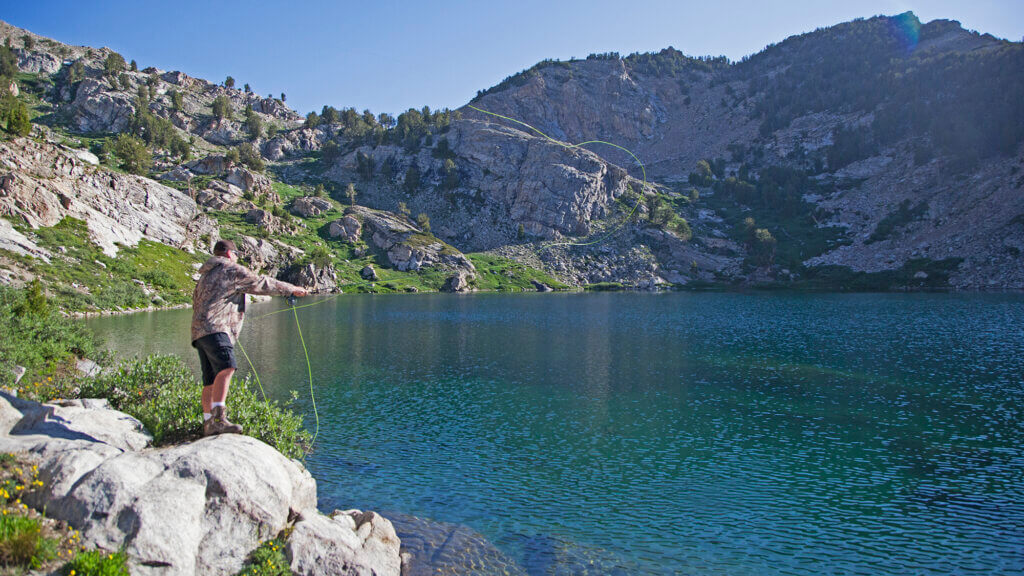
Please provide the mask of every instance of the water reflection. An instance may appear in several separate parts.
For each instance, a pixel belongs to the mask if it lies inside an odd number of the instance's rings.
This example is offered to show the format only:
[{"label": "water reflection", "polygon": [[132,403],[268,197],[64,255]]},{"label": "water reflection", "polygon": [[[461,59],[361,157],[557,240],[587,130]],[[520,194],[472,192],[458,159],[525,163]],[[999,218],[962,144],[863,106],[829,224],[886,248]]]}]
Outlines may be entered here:
[{"label": "water reflection", "polygon": [[[298,312],[311,356],[323,426],[317,453],[309,460],[325,503],[397,511],[468,528],[486,537],[527,573],[583,573],[592,561],[598,573],[819,574],[824,566],[838,573],[899,574],[924,572],[1006,574],[1024,572],[1024,430],[1020,376],[1024,367],[1024,299],[1017,296],[756,294],[605,294],[346,297]],[[281,399],[297,389],[301,410],[310,409],[305,363],[290,312],[248,322],[242,337],[270,394]],[[180,353],[194,363],[187,341],[189,310],[92,321],[119,350],[147,353],[158,350]],[[254,306],[253,313],[279,309],[281,302]]]}]

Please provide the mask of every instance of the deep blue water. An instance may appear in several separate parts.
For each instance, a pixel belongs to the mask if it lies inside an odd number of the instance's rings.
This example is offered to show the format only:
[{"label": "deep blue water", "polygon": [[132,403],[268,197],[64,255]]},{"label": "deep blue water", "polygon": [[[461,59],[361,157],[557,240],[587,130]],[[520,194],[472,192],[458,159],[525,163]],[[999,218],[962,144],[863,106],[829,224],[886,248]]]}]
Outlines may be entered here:
[{"label": "deep blue water", "polygon": [[[318,481],[322,507],[360,508],[407,514],[467,527],[496,545],[510,569],[533,574],[1024,574],[1024,297],[1015,295],[907,294],[626,294],[346,296],[298,312],[310,352],[320,427],[316,450],[306,463]],[[315,427],[304,358],[290,312],[248,321],[242,339],[269,393],[283,399],[294,389],[311,428]],[[178,352],[196,364],[187,338],[189,310],[89,320],[90,325],[123,353]],[[275,302],[251,307],[250,317],[285,305]]]}]

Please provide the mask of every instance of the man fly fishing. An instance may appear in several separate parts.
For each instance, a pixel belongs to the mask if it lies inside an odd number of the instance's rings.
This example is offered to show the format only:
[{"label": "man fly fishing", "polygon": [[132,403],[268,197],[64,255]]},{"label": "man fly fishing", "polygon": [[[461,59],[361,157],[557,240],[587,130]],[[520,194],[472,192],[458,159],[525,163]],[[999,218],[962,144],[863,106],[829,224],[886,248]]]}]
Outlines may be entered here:
[{"label": "man fly fishing", "polygon": [[225,433],[241,433],[243,428],[227,419],[226,400],[232,375],[237,367],[234,351],[234,345],[239,336],[244,318],[247,294],[304,297],[307,291],[295,285],[257,274],[237,263],[236,245],[230,240],[220,240],[215,245],[213,254],[199,270],[201,276],[197,283],[193,297],[193,316],[191,326],[192,346],[197,349],[200,359],[203,380],[202,405],[204,415],[203,436]]}]

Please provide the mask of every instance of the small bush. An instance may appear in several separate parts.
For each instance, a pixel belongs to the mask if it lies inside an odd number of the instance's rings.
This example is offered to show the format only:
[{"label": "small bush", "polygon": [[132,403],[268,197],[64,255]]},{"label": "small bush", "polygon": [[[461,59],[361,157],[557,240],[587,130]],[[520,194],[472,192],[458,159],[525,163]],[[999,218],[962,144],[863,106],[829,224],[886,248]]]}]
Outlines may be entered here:
[{"label": "small bush", "polygon": [[74,576],[129,576],[129,571],[127,565],[127,554],[123,551],[111,553],[98,550],[91,550],[79,554],[70,562],[64,566],[63,574],[67,575],[74,574]]},{"label": "small bush", "polygon": [[44,563],[56,557],[56,541],[43,536],[41,523],[39,519],[13,515],[6,513],[0,517],[0,564],[6,567],[13,566],[28,566],[34,568],[38,568]]},{"label": "small bush", "polygon": [[178,289],[180,286],[178,282],[167,272],[163,270],[149,270],[141,273],[141,279],[149,284],[169,289]]},{"label": "small bush", "polygon": [[125,134],[120,134],[114,145],[114,153],[121,161],[121,167],[128,172],[139,175],[145,175],[150,169],[153,163],[152,156],[143,141],[138,138]]},{"label": "small bush", "polygon": [[[201,432],[201,407],[200,402],[202,387],[182,360],[176,356],[153,355],[145,359],[122,362],[117,370],[94,378],[80,378],[73,388],[68,384],[67,395],[85,398],[107,398],[113,408],[137,418],[153,436],[155,444],[165,444],[198,436]],[[310,435],[302,427],[302,418],[291,412],[288,406],[273,402],[264,402],[261,396],[251,388],[247,379],[233,380],[228,400],[232,420],[244,427],[247,434],[267,443],[290,458],[301,458],[309,447]]]},{"label": "small bush", "polygon": [[247,562],[237,576],[292,576],[288,561],[284,553],[284,539],[279,538],[264,542],[250,554]]}]

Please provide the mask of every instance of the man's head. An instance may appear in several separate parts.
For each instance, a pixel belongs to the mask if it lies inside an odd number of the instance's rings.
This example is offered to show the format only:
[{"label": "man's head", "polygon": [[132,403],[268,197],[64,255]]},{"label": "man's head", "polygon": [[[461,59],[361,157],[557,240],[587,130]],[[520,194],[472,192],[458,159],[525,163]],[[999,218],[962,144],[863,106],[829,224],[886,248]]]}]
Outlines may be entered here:
[{"label": "man's head", "polygon": [[217,241],[214,247],[213,254],[216,256],[224,257],[234,261],[237,261],[236,247],[233,241],[229,240],[222,240]]}]

